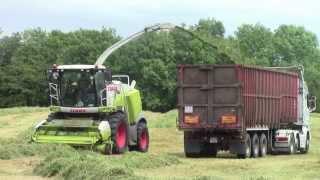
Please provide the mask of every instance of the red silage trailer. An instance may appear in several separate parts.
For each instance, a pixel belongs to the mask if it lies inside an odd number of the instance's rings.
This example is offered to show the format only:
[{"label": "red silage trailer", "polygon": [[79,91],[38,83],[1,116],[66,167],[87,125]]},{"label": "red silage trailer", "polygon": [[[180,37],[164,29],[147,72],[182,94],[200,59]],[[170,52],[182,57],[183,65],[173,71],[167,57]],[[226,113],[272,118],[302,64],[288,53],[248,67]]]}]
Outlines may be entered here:
[{"label": "red silage trailer", "polygon": [[236,67],[238,80],[240,81],[243,87],[240,91],[241,96],[241,100],[243,104],[243,120],[245,121],[246,127],[254,127],[258,125],[263,126],[267,126],[271,128],[280,128],[280,125],[287,125],[291,123],[297,122],[298,108],[297,109],[298,94],[299,78],[297,73],[285,72],[280,72],[259,68],[240,66]]},{"label": "red silage trailer", "polygon": [[[301,70],[290,71],[286,70],[276,70],[269,68],[263,68],[239,65],[179,65],[177,73],[178,99],[179,118],[178,123],[178,127],[185,132],[185,151],[187,156],[197,156],[203,154],[210,154],[215,155],[219,149],[224,150],[228,150],[239,155],[241,157],[256,156],[260,155],[264,156],[268,149],[274,149],[278,142],[275,140],[278,134],[287,134],[278,130],[285,129],[289,129],[291,135],[295,136],[299,133],[290,131],[301,128],[297,124],[304,124],[304,120],[302,116],[304,111],[303,100],[304,102],[303,94],[308,92],[304,88],[304,83]],[[288,137],[285,145],[282,149],[290,149],[292,139],[300,139]]]}]

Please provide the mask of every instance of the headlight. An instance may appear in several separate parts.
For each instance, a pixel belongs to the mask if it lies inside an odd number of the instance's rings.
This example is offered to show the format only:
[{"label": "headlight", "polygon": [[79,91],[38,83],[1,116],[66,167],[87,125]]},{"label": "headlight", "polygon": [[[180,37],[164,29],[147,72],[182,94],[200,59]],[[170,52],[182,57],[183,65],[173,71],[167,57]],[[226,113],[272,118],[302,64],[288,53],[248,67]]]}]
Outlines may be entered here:
[{"label": "headlight", "polygon": [[99,132],[103,132],[107,130],[110,130],[110,126],[108,121],[102,121],[102,123],[101,121],[98,127],[98,129],[101,131]]},{"label": "headlight", "polygon": [[102,138],[102,140],[107,141],[111,134],[110,126],[108,121],[104,121],[100,122],[100,123],[98,127],[99,130]]}]

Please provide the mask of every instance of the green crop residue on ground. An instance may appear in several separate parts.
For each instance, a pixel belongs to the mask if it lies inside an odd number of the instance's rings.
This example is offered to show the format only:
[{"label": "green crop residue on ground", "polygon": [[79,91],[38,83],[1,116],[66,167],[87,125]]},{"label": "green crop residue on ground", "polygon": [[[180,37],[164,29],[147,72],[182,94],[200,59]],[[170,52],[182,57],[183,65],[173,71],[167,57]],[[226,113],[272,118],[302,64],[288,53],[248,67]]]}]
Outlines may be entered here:
[{"label": "green crop residue on ground", "polygon": [[172,128],[176,127],[177,110],[172,110],[165,113],[157,113],[148,111],[144,112],[144,113],[148,120],[148,126],[151,128]]},{"label": "green crop residue on ground", "polygon": [[45,178],[56,179],[181,179],[210,180],[241,179],[245,180],[294,179],[320,179],[320,175],[318,171],[320,168],[320,114],[313,114],[311,119],[312,133],[312,141],[310,150],[308,154],[284,155],[269,155],[265,158],[249,159],[237,159],[236,157],[225,152],[220,152],[217,158],[185,158],[183,151],[183,132],[176,130],[176,123],[177,111],[173,110],[166,113],[161,113],[145,112],[148,122],[150,134],[150,148],[148,153],[128,152],[123,155],[116,155],[108,156],[87,150],[75,149],[66,145],[40,144],[28,143],[33,125],[47,116],[47,108],[15,108],[10,109],[0,110],[0,179],[41,179]]}]

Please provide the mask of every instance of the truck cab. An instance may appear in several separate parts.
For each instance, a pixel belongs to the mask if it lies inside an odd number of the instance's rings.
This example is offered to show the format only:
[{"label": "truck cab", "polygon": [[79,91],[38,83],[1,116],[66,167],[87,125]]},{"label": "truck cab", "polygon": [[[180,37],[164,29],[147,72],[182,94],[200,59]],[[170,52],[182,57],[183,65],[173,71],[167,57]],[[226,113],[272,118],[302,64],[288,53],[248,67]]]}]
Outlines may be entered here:
[{"label": "truck cab", "polygon": [[298,97],[297,105],[298,113],[298,118],[297,122],[293,125],[291,129],[286,128],[278,129],[275,133],[273,151],[280,152],[285,152],[294,153],[298,151],[302,153],[307,153],[310,146],[311,138],[310,113],[316,110],[316,97],[311,95],[309,92],[307,84],[304,79],[303,75],[304,71],[302,66],[298,66],[296,70],[298,74],[299,78]]}]

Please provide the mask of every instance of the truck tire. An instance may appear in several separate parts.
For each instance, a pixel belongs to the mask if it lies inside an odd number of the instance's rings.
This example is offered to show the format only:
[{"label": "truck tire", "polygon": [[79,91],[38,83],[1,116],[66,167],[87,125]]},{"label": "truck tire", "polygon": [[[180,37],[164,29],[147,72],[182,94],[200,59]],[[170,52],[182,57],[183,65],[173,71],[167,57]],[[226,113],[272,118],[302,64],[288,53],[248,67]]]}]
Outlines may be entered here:
[{"label": "truck tire", "polygon": [[310,140],[309,133],[307,135],[306,143],[306,147],[305,148],[301,148],[300,151],[303,155],[304,154],[308,153],[310,144]]},{"label": "truck tire", "polygon": [[188,157],[193,158],[200,157],[201,153],[201,148],[202,145],[200,141],[193,138],[192,136],[192,132],[186,132],[185,130],[184,135],[184,148],[185,156]]},{"label": "truck tire", "polygon": [[116,112],[109,117],[109,122],[111,129],[111,138],[113,143],[112,152],[116,154],[121,154],[125,152],[127,150],[128,146],[128,126],[127,119],[125,114],[121,112]]},{"label": "truck tire", "polygon": [[141,152],[147,152],[149,147],[149,134],[147,126],[147,124],[143,122],[139,122],[141,123],[138,123],[137,128],[137,150]]},{"label": "truck tire", "polygon": [[297,148],[295,141],[295,139],[293,133],[290,138],[289,146],[288,149],[288,153],[291,154],[295,154],[296,152],[296,146]]},{"label": "truck tire", "polygon": [[204,144],[202,149],[201,151],[201,155],[212,157],[216,157],[217,153],[217,148],[216,144],[215,144],[208,143]]},{"label": "truck tire", "polygon": [[262,157],[266,156],[267,153],[268,143],[266,136],[263,132],[260,136],[259,143],[259,147],[260,145],[259,149],[259,153],[260,157]]},{"label": "truck tire", "polygon": [[252,150],[251,149],[252,156],[253,158],[257,158],[259,155],[259,138],[257,134],[255,132],[252,137],[252,146],[251,144]]},{"label": "truck tire", "polygon": [[247,133],[246,132],[245,139],[245,145],[244,143],[245,147],[244,145],[245,149],[244,152],[246,153],[242,154],[242,153],[237,154],[238,158],[244,158],[242,159],[249,158],[251,155],[251,139],[249,134]]}]

